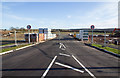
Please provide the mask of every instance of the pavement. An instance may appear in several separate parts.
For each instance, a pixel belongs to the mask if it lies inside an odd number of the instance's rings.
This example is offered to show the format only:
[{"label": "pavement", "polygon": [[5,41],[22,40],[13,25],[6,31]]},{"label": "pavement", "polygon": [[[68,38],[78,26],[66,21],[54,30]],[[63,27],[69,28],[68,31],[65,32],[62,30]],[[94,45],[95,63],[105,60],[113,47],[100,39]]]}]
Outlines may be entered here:
[{"label": "pavement", "polygon": [[[81,42],[76,40],[70,36],[66,35],[61,35],[61,36],[56,38],[34,46],[17,51],[8,54],[2,55],[2,74],[3,78],[81,78],[99,78],[103,77],[110,78],[110,77],[115,78],[120,77],[120,67],[119,65],[120,63],[118,58],[109,54],[103,52],[95,49],[88,46],[85,46],[84,43]],[[60,41],[59,39],[60,37]]]}]

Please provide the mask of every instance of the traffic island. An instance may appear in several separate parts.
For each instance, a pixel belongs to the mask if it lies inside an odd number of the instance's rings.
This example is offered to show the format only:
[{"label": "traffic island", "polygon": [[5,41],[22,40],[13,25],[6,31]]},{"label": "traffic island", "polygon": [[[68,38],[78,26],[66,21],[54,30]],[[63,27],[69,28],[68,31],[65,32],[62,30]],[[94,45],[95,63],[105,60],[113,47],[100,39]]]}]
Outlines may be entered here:
[{"label": "traffic island", "polygon": [[115,49],[108,47],[104,47],[101,45],[97,44],[93,44],[83,43],[86,45],[96,49],[101,51],[115,56],[119,58],[120,58],[120,50]]}]

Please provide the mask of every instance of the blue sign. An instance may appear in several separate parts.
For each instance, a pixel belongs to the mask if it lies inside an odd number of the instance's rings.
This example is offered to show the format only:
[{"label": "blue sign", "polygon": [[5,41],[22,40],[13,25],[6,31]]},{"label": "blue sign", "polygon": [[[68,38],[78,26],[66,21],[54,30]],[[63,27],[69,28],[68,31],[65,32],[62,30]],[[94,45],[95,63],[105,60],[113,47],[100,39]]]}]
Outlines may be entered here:
[{"label": "blue sign", "polygon": [[44,33],[44,29],[43,28],[39,28],[39,33]]}]

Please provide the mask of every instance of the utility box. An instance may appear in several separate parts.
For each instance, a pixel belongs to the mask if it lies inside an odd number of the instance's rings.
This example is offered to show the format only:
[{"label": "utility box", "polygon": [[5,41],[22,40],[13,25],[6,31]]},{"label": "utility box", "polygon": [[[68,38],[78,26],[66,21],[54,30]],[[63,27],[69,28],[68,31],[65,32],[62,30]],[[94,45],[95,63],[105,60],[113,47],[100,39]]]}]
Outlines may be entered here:
[{"label": "utility box", "polygon": [[44,41],[44,34],[43,33],[39,33],[38,40],[39,42]]}]

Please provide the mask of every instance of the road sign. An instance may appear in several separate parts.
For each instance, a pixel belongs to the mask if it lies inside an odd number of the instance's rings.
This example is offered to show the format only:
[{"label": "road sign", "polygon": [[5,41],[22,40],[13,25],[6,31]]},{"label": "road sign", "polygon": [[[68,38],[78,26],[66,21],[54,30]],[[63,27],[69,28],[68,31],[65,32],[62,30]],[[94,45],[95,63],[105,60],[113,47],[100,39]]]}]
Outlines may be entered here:
[{"label": "road sign", "polygon": [[31,29],[31,26],[29,25],[27,25],[27,29]]},{"label": "road sign", "polygon": [[31,27],[32,26],[28,25],[27,26],[29,36],[28,39],[30,44],[30,31]]},{"label": "road sign", "polygon": [[94,25],[91,25],[92,35],[92,40],[91,44],[93,44],[93,31],[95,27]]},{"label": "road sign", "polygon": [[95,26],[93,25],[91,25],[91,30],[94,30]]}]

